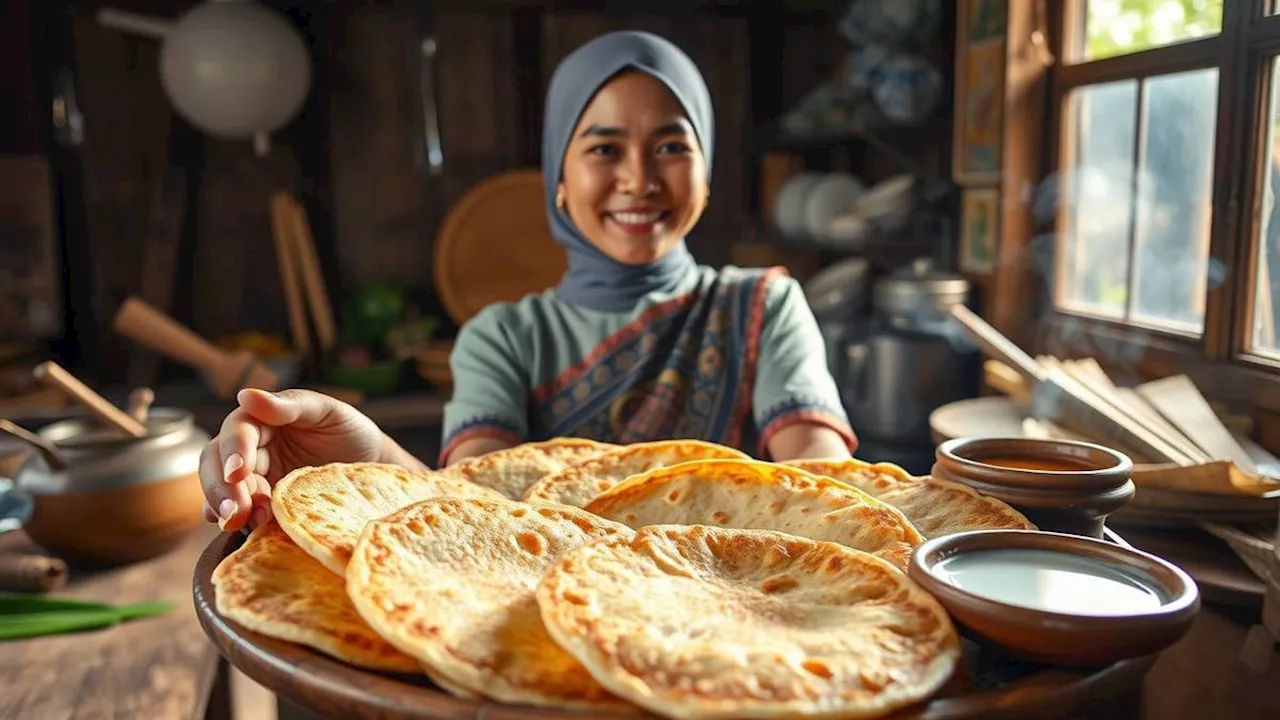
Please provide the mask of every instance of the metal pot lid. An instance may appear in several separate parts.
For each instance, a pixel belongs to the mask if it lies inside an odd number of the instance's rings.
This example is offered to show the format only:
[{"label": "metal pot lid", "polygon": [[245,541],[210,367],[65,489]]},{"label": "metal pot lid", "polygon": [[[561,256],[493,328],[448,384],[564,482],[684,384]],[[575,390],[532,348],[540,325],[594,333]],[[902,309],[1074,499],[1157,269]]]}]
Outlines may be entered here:
[{"label": "metal pot lid", "polygon": [[869,262],[863,258],[849,258],[821,270],[805,283],[803,289],[811,309],[816,316],[823,317],[839,315],[851,311],[856,311],[865,303],[870,267]]},{"label": "metal pot lid", "polygon": [[877,308],[886,311],[911,310],[923,302],[932,303],[939,300],[956,302],[963,301],[970,288],[969,282],[963,277],[935,269],[931,258],[924,257],[915,259],[909,266],[900,268],[877,282],[874,289],[874,301]]}]

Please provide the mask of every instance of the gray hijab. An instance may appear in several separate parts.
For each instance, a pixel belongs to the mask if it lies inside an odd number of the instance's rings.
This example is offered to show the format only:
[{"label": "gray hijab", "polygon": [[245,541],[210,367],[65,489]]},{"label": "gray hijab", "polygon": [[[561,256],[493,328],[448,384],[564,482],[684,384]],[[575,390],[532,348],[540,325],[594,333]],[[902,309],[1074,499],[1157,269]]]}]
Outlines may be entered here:
[{"label": "gray hijab", "polygon": [[555,201],[565,153],[580,116],[602,85],[627,68],[642,71],[663,82],[682,105],[700,143],[710,173],[713,150],[714,119],[710,95],[701,74],[690,58],[673,43],[648,32],[621,31],[602,35],[581,46],[563,60],[554,72],[547,94],[543,124],[542,165],[546,206],[552,235],[568,252],[569,268],[557,288],[557,295],[567,302],[593,310],[619,312],[630,309],[649,292],[673,290],[697,265],[682,239],[667,255],[645,266],[632,266],[617,262],[602,252],[580,233],[569,217],[558,209]]}]

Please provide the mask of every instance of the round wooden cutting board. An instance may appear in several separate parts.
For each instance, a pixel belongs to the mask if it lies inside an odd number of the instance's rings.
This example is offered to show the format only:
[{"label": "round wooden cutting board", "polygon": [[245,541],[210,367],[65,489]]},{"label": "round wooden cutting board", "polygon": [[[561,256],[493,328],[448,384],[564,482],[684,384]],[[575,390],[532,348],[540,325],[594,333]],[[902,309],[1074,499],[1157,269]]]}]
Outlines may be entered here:
[{"label": "round wooden cutting board", "polygon": [[[501,704],[484,700],[458,698],[441,691],[423,677],[379,673],[359,669],[302,646],[254,633],[218,613],[211,576],[218,564],[244,541],[241,534],[222,534],[214,539],[199,559],[194,572],[194,606],[203,629],[230,664],[267,689],[326,717],[377,720],[599,720],[618,717],[616,713],[567,711]],[[1105,667],[1056,668],[1020,662],[984,651],[966,639],[963,668],[934,698],[886,717],[882,720],[1061,720],[1079,718],[1094,720],[1131,716],[1122,698],[1139,685],[1155,660],[1154,655],[1122,661]]]},{"label": "round wooden cutting board", "polygon": [[437,292],[451,318],[460,325],[491,303],[515,301],[531,293],[537,293],[555,285],[567,268],[566,252],[553,240],[547,220],[543,196],[541,173],[537,170],[523,169],[500,173],[484,180],[469,189],[449,211],[436,238],[434,262],[434,272]]}]

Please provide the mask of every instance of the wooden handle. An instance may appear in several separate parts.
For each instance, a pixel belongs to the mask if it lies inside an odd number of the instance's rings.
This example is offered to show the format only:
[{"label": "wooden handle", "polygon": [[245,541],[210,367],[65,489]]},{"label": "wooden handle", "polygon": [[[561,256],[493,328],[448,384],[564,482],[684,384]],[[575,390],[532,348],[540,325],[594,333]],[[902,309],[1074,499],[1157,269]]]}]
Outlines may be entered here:
[{"label": "wooden handle", "polygon": [[212,375],[220,371],[231,357],[162,312],[136,297],[129,297],[120,307],[114,319],[114,330],[188,366]]},{"label": "wooden handle", "polygon": [[126,436],[143,437],[147,434],[146,428],[52,361],[47,361],[36,367],[33,374],[48,386],[60,389],[79,403],[103,422]]},{"label": "wooden handle", "polygon": [[289,204],[293,207],[292,218],[292,239],[295,245],[304,287],[308,298],[312,319],[315,326],[318,343],[322,351],[327,352],[333,348],[336,340],[336,330],[328,295],[309,224],[304,209],[290,197]]},{"label": "wooden handle", "polygon": [[984,320],[963,305],[958,304],[951,308],[951,314],[969,333],[978,344],[986,355],[1004,363],[1016,371],[1033,384],[1042,381],[1046,373],[1033,358]]},{"label": "wooden handle", "polygon": [[306,311],[299,274],[296,242],[293,241],[293,223],[291,215],[293,210],[287,195],[283,193],[277,193],[271,200],[271,209],[272,232],[281,279],[285,296],[289,322],[295,350],[301,355],[306,355],[310,348],[310,337],[306,317]]},{"label": "wooden handle", "polygon": [[0,590],[19,592],[47,592],[58,589],[66,584],[68,577],[68,567],[64,561],[56,558],[40,555],[4,554],[0,556]]},{"label": "wooden handle", "polygon": [[149,388],[143,387],[135,389],[131,392],[129,397],[128,414],[139,423],[145,425],[149,414],[149,410],[154,401],[154,392]]}]

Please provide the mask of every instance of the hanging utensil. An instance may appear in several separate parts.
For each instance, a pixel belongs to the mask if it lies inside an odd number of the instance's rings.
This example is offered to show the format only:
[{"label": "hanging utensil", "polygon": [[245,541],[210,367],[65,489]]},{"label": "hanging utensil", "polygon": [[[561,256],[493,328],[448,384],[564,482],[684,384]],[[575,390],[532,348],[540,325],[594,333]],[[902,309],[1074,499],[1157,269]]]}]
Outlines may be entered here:
[{"label": "hanging utensil", "polygon": [[437,42],[434,35],[427,35],[421,40],[420,50],[419,83],[422,103],[425,159],[431,176],[440,176],[443,172],[443,151],[440,132],[435,83],[435,66],[437,51]]}]

